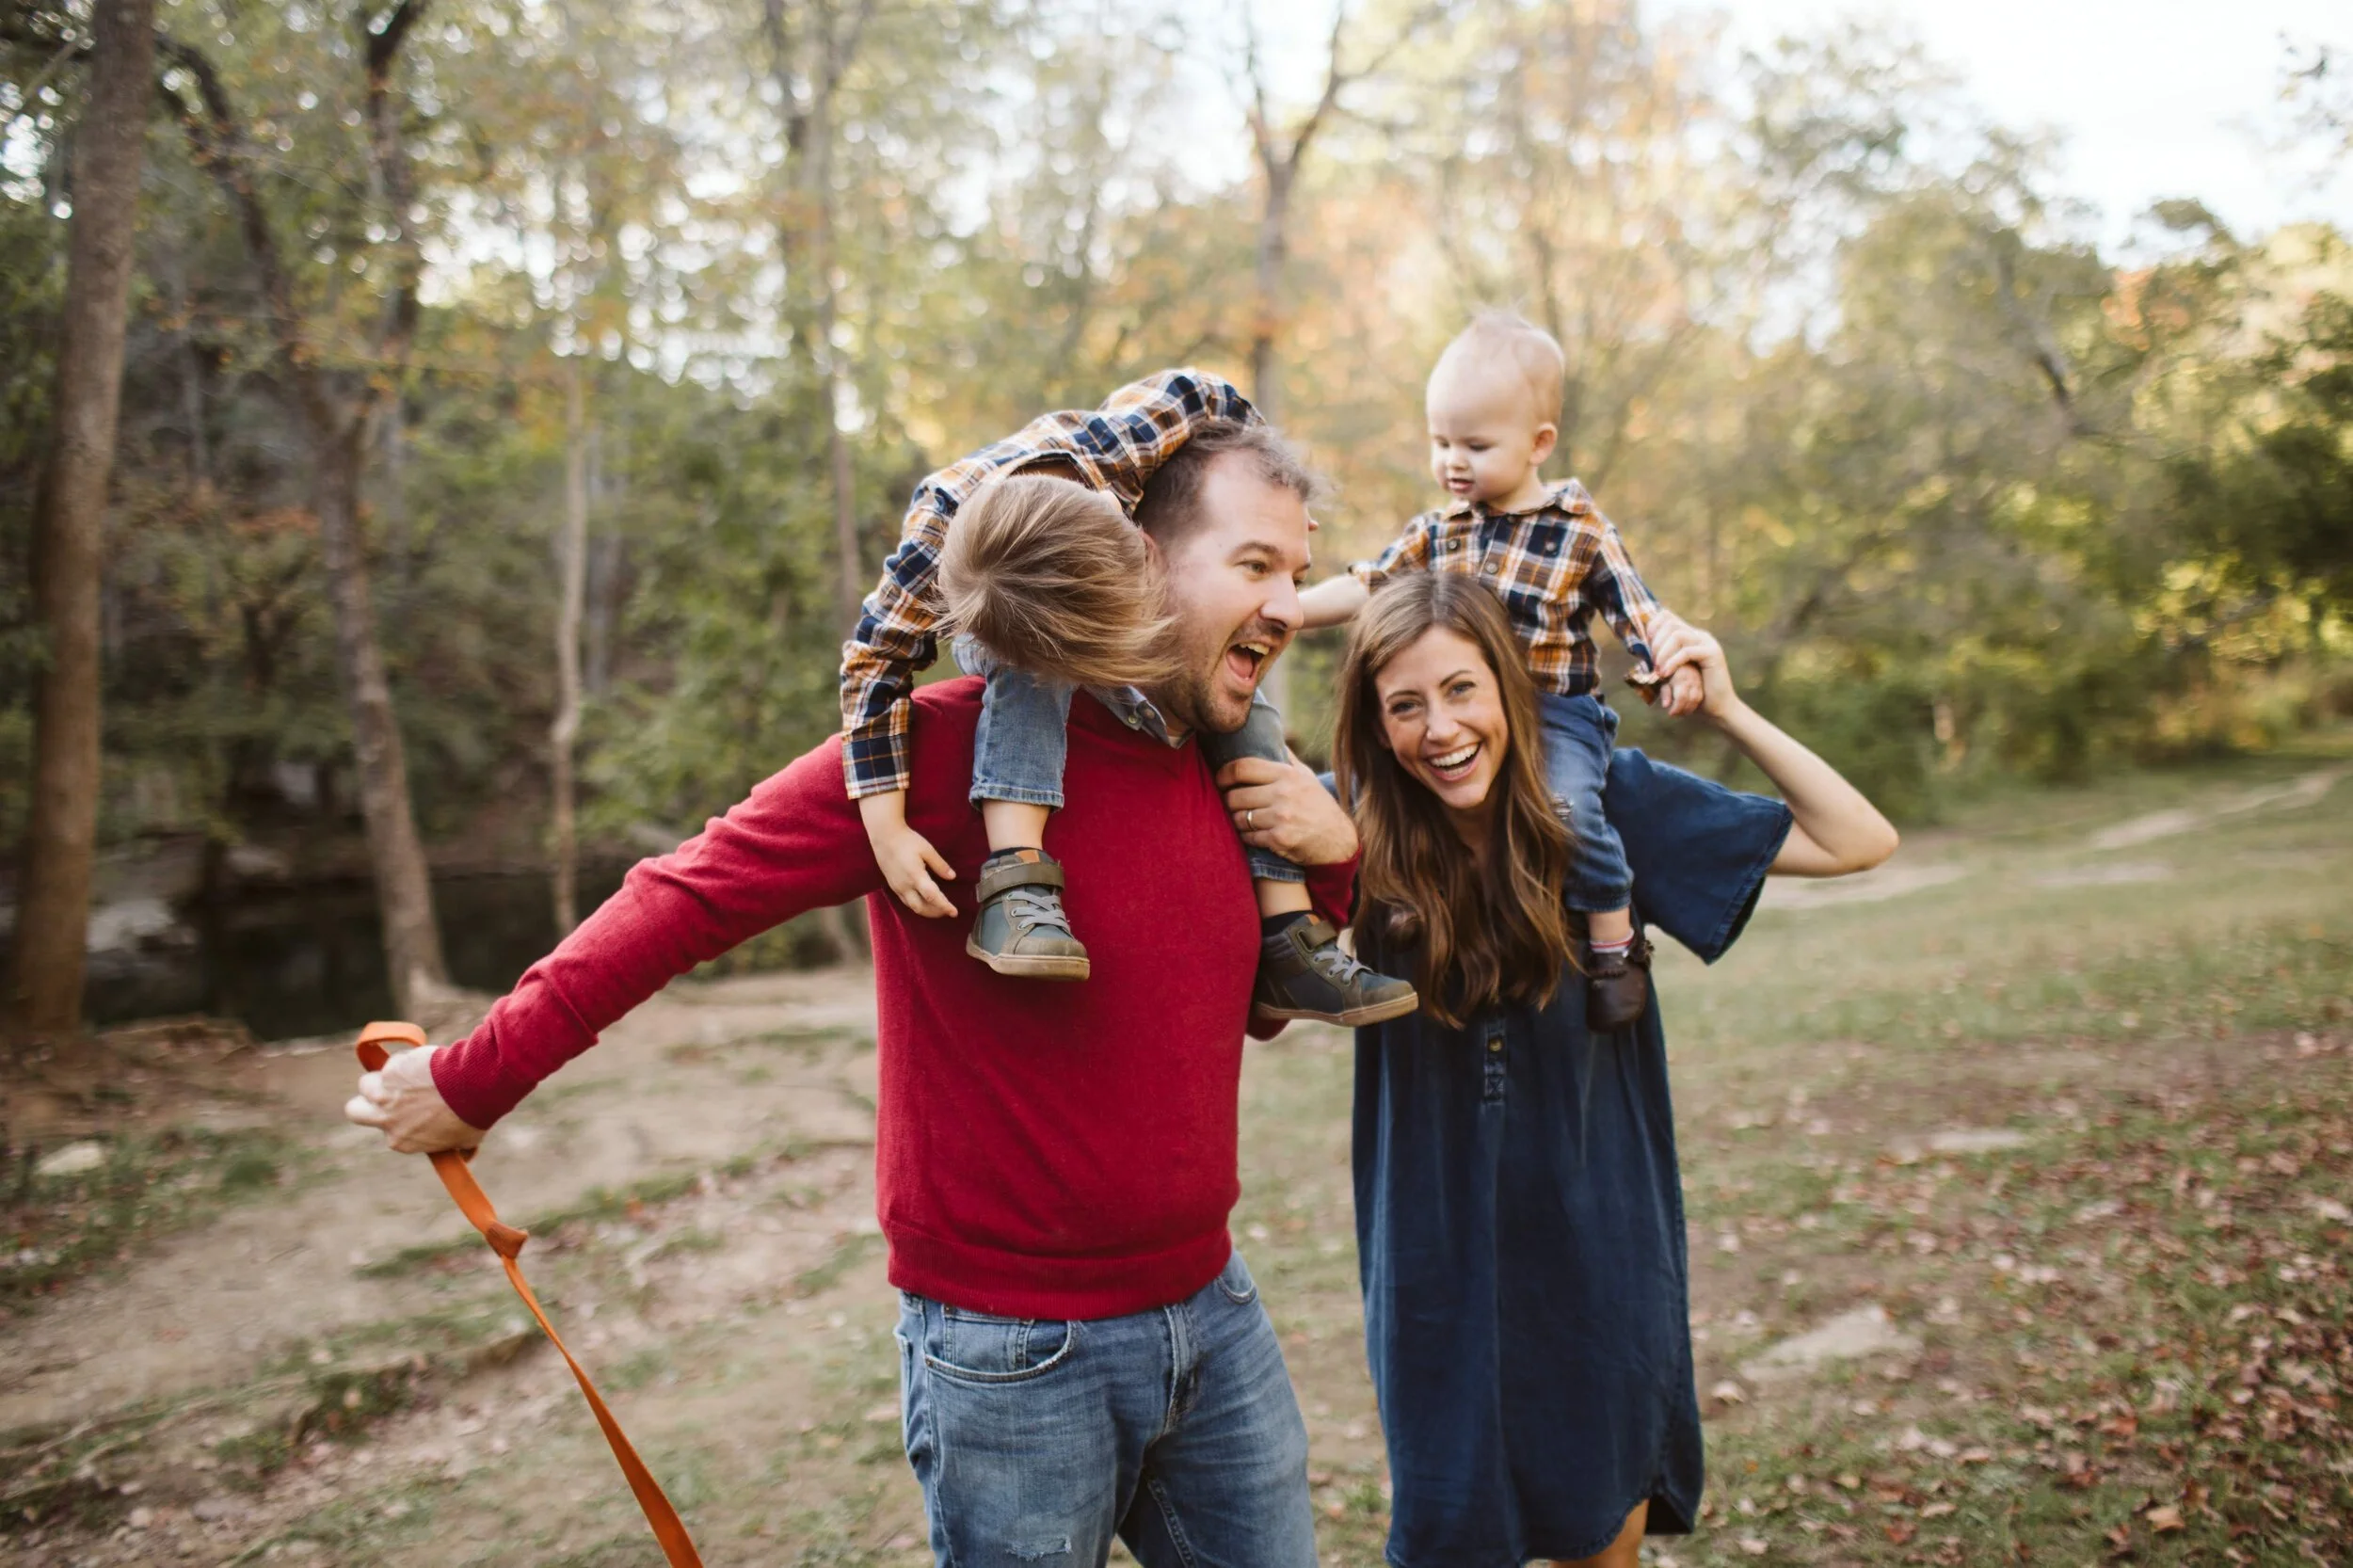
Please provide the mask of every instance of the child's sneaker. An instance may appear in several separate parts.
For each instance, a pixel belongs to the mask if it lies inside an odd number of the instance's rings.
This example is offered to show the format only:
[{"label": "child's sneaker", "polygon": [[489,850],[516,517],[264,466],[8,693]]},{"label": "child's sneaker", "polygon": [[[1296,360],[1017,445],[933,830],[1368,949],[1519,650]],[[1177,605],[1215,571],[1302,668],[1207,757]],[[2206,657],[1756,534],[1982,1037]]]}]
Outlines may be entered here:
[{"label": "child's sneaker", "polygon": [[1381,974],[1360,963],[1338,946],[1337,929],[1318,917],[1305,916],[1263,938],[1253,1000],[1254,1012],[1277,1019],[1314,1019],[1347,1026],[1377,1023],[1409,1013],[1418,1005],[1417,994],[1410,983]]},{"label": "child's sneaker", "polygon": [[1598,1032],[1611,1032],[1637,1023],[1644,1015],[1649,996],[1648,973],[1653,952],[1645,936],[1638,932],[1627,949],[1605,954],[1595,952],[1589,943],[1584,952],[1587,984],[1587,1019],[1589,1030]]},{"label": "child's sneaker", "polygon": [[966,951],[1000,974],[1035,979],[1083,981],[1092,969],[1084,946],[1074,936],[1060,899],[1065,877],[1059,861],[1042,850],[1021,849],[992,856],[984,863],[978,882],[979,907]]}]

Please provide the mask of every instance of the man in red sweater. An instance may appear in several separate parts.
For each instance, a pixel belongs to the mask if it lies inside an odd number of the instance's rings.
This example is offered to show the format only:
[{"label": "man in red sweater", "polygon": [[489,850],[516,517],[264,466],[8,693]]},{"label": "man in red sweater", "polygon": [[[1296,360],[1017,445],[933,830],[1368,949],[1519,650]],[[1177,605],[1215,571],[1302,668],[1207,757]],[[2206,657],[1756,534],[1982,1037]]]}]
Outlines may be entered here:
[{"label": "man in red sweater", "polygon": [[[1305,1435],[1274,1336],[1225,1226],[1238,1186],[1238,1074],[1261,938],[1253,888],[1235,831],[1306,868],[1319,911],[1337,920],[1348,900],[1357,841],[1348,819],[1305,768],[1244,759],[1212,780],[1189,738],[1241,728],[1262,673],[1302,624],[1296,588],[1309,568],[1308,478],[1264,426],[1227,427],[1199,451],[1177,450],[1147,485],[1136,517],[1163,558],[1184,663],[1163,689],[1072,706],[1065,808],[1052,819],[1050,851],[1071,869],[1070,914],[1102,943],[1089,982],[1050,987],[1001,977],[966,955],[962,921],[920,919],[886,892],[844,778],[838,736],[792,763],[680,850],[633,868],[621,890],[524,977],[466,1040],[404,1055],[363,1080],[345,1113],[407,1153],[472,1145],[529,1092],[671,978],[800,912],[868,895],[878,998],[877,1204],[899,1288],[905,1449],[921,1483],[938,1563],[1102,1564],[1116,1535],[1147,1568],[1314,1568]],[[968,794],[982,684],[969,679],[924,688],[913,701],[908,819],[956,868],[952,888],[972,887],[988,847]]]}]

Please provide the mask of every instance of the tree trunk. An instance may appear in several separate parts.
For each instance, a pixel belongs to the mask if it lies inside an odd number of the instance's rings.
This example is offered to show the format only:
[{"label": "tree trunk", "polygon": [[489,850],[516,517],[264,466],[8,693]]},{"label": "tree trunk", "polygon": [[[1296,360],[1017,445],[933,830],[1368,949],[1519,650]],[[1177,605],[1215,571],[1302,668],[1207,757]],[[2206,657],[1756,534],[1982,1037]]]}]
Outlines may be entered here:
[{"label": "tree trunk", "polygon": [[47,660],[35,696],[35,758],[18,920],[0,1015],[27,1032],[70,1034],[79,1030],[100,784],[100,589],[104,513],[116,440],[136,218],[153,56],[153,0],[97,0],[88,106],[80,127],[73,182],[68,289],[59,355],[55,433],[36,504],[33,535],[35,622],[45,632]]},{"label": "tree trunk", "polygon": [[553,805],[552,843],[553,911],[559,939],[577,925],[577,861],[573,765],[581,706],[581,632],[585,588],[588,519],[587,459],[588,440],[583,356],[575,353],[568,363],[566,504],[558,554],[561,589],[556,635],[557,703],[551,732]]},{"label": "tree trunk", "polygon": [[[1282,287],[1288,250],[1287,226],[1292,170],[1297,165],[1271,162],[1263,166],[1268,187],[1257,237],[1256,263],[1256,316],[1251,345],[1251,400],[1269,424],[1277,422],[1279,366],[1276,360],[1277,335],[1284,304]],[[1279,657],[1263,674],[1260,688],[1264,697],[1289,717],[1289,668]]]},{"label": "tree trunk", "polygon": [[1283,310],[1283,275],[1288,253],[1287,223],[1291,182],[1289,168],[1281,164],[1269,164],[1263,168],[1267,189],[1257,239],[1255,276],[1255,316],[1251,344],[1251,397],[1261,415],[1271,423],[1278,422],[1279,369],[1276,360],[1277,336]]},{"label": "tree trunk", "polygon": [[420,981],[427,988],[448,982],[431,901],[430,878],[410,804],[403,743],[395,717],[376,631],[358,509],[366,422],[354,420],[338,430],[313,430],[322,556],[334,616],[338,674],[352,724],[358,789],[381,916],[389,973],[396,1003],[404,1012],[414,1010]]},{"label": "tree trunk", "polygon": [[613,632],[621,608],[619,600],[622,541],[616,520],[621,499],[622,481],[615,476],[624,454],[608,454],[608,440],[617,449],[625,437],[600,424],[589,431],[588,456],[590,508],[605,520],[600,529],[592,532],[588,552],[584,627],[584,693],[602,696],[610,687],[613,654]]},{"label": "tree trunk", "polygon": [[[835,202],[832,185],[833,80],[838,66],[828,57],[819,74],[809,114],[808,154],[805,165],[810,229],[808,255],[814,319],[812,349],[822,377],[839,563],[838,615],[845,637],[855,632],[867,586],[859,545],[852,456],[842,424],[843,377],[834,336],[839,310],[833,254]],[[825,50],[834,50],[830,11],[824,13]]]}]

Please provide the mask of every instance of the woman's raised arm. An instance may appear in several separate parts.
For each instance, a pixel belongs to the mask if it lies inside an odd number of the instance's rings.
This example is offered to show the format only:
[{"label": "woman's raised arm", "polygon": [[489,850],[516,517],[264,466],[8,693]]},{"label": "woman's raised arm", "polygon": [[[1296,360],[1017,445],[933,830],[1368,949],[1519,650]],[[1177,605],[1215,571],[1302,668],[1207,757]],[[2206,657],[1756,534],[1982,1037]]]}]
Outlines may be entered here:
[{"label": "woman's raised arm", "polygon": [[1712,634],[1676,619],[1662,618],[1654,648],[1656,671],[1663,678],[1688,664],[1701,671],[1705,693],[1696,716],[1721,731],[1768,776],[1791,810],[1795,824],[1770,868],[1775,874],[1830,877],[1868,870],[1885,860],[1897,848],[1898,835],[1891,824],[1849,781],[1801,744],[1749,707],[1736,693],[1722,648]]}]

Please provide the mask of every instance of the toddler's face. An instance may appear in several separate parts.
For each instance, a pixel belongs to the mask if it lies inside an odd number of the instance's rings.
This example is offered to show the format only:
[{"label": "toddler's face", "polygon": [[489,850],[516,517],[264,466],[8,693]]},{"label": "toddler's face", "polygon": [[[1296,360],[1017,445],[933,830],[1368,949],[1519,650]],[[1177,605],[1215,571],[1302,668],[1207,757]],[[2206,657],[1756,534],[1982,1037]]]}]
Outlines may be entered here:
[{"label": "toddler's face", "polygon": [[1492,504],[1510,500],[1531,482],[1554,447],[1555,430],[1547,416],[1540,416],[1524,379],[1515,374],[1444,368],[1431,379],[1426,397],[1432,475],[1452,497]]}]

